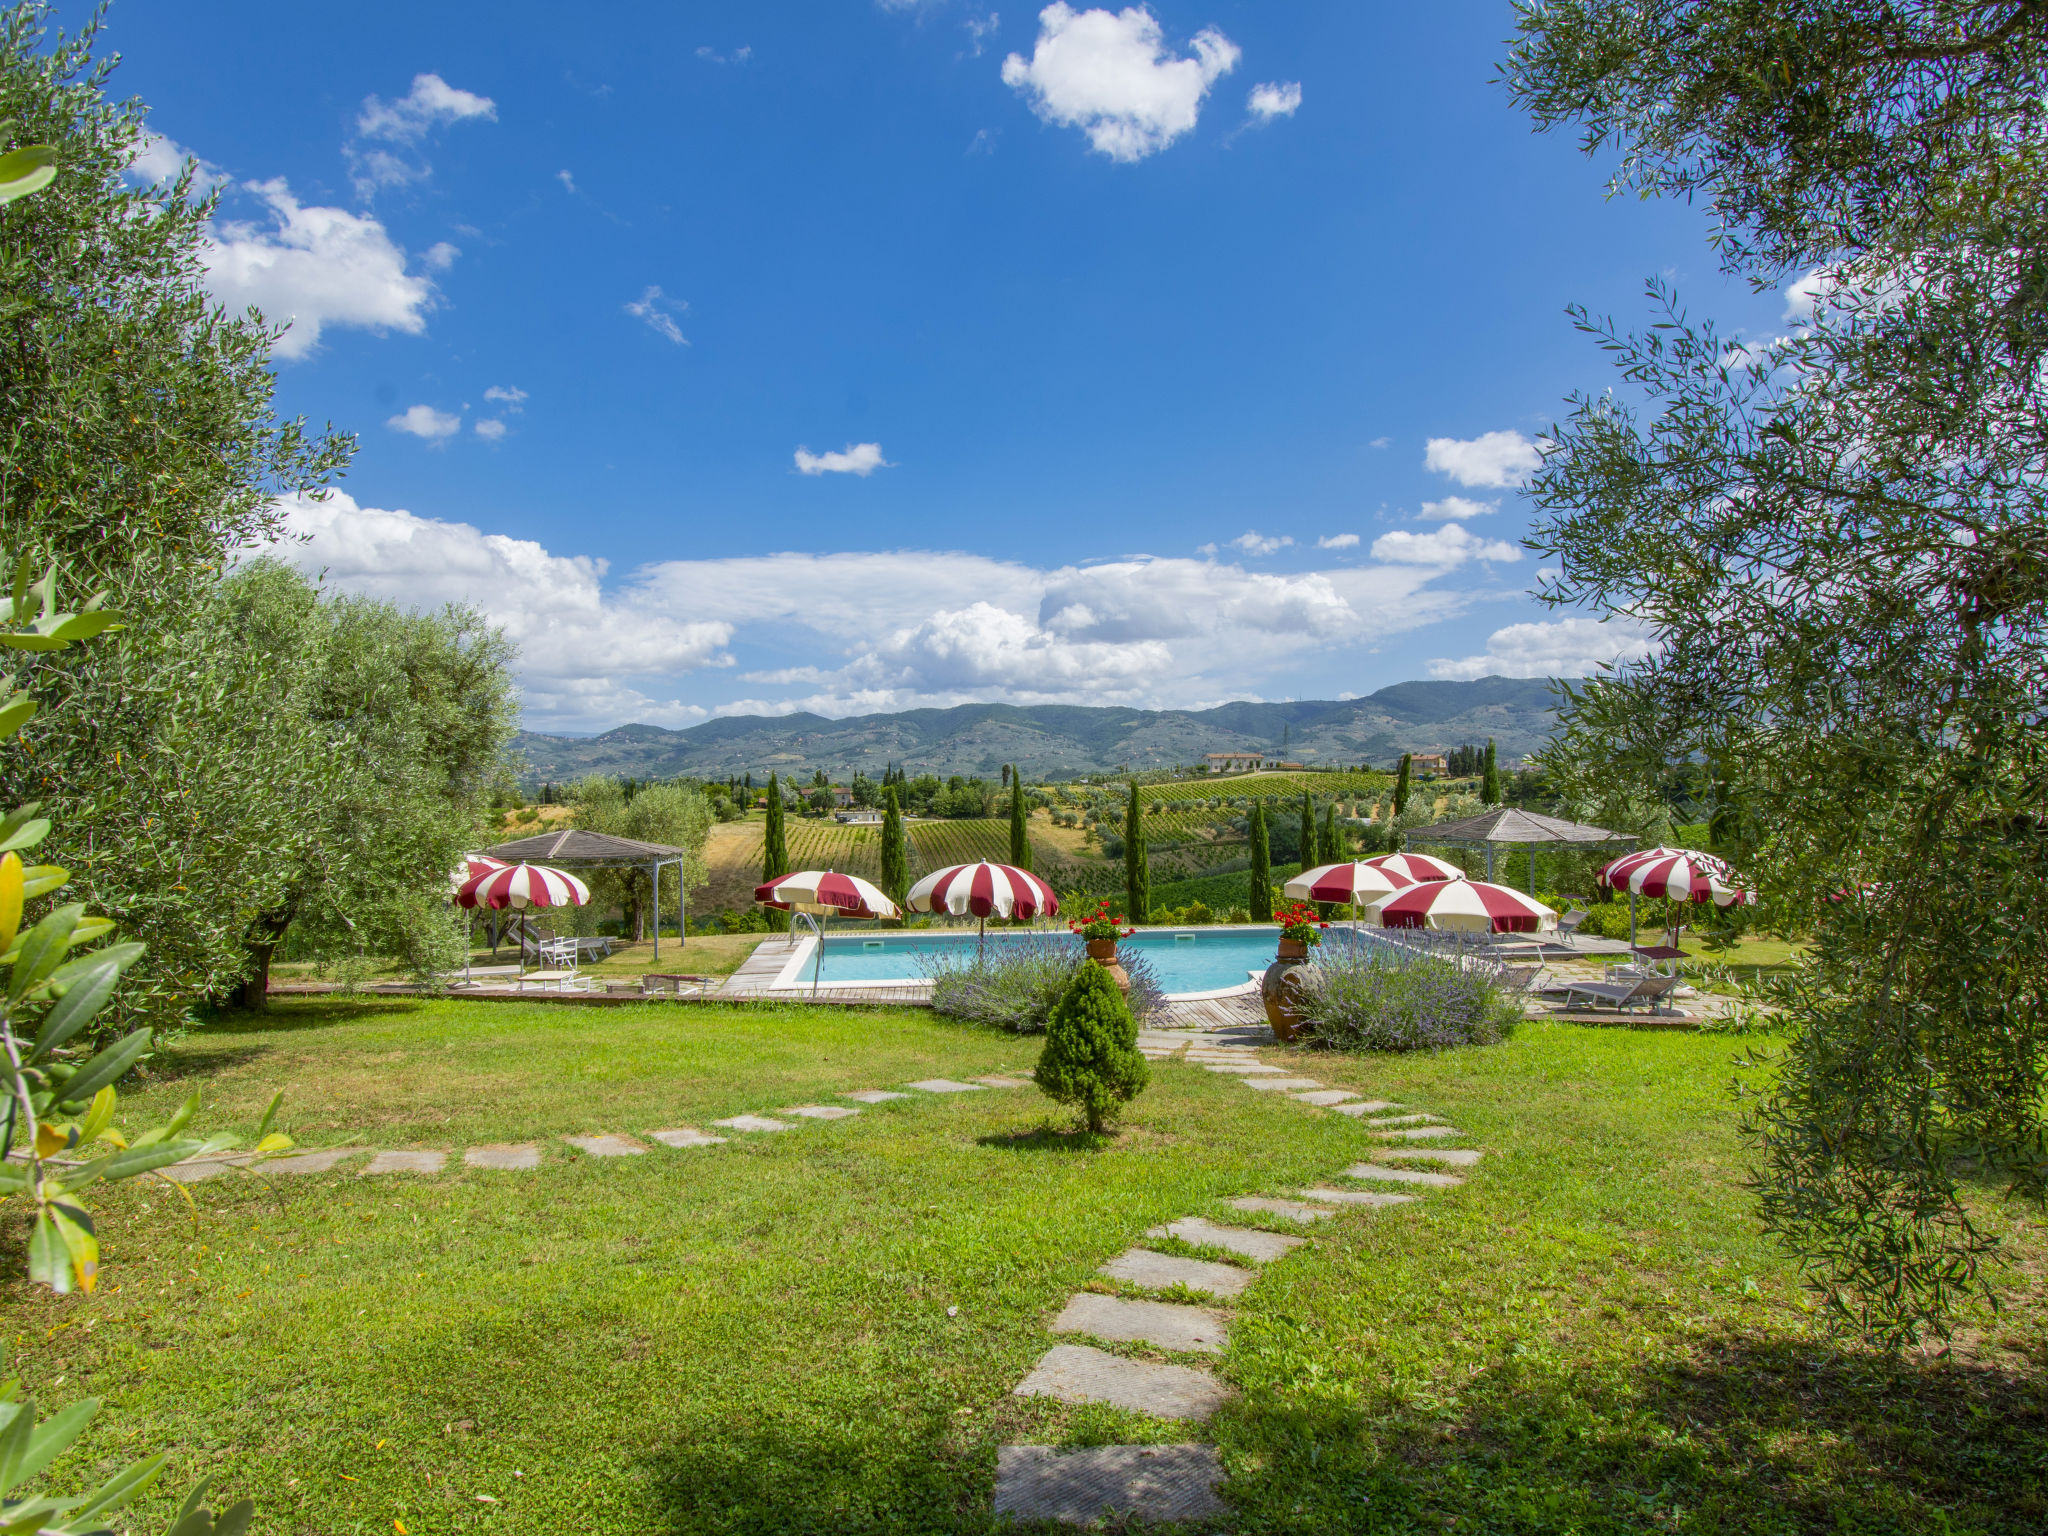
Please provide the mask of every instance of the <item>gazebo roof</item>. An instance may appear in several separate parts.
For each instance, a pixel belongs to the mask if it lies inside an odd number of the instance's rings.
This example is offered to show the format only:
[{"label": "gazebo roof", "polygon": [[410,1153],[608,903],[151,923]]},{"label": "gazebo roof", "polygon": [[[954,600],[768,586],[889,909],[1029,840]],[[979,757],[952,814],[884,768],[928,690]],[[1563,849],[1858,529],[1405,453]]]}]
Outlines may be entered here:
[{"label": "gazebo roof", "polygon": [[525,862],[558,865],[611,866],[635,866],[685,857],[686,849],[655,844],[579,829],[552,831],[502,844],[485,851],[491,856],[513,863]]},{"label": "gazebo roof", "polygon": [[1470,818],[1411,829],[1406,836],[1414,842],[1475,846],[1494,844],[1591,844],[1638,841],[1634,835],[1617,833],[1597,827],[1503,806]]}]

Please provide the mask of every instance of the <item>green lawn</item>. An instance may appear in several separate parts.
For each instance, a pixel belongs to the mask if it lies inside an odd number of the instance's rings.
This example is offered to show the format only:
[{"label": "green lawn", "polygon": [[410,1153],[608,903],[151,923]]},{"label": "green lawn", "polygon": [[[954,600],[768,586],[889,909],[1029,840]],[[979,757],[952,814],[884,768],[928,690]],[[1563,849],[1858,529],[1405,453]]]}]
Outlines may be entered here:
[{"label": "green lawn", "polygon": [[[1025,1089],[894,1102],[841,1121],[715,1147],[594,1162],[555,1144],[536,1173],[215,1181],[195,1187],[199,1232],[176,1193],[129,1187],[103,1199],[104,1293],[92,1301],[3,1292],[19,1367],[46,1408],[97,1394],[110,1414],[58,1473],[81,1478],[144,1447],[175,1446],[174,1484],[213,1474],[223,1494],[257,1498],[260,1531],[753,1532],[984,1531],[998,1444],[1175,1438],[1191,1432],[1099,1408],[1072,1410],[1007,1395],[1050,1341],[1043,1325],[1098,1264],[1156,1224],[1249,1191],[1284,1192],[1335,1173],[1372,1145],[1355,1123],[1174,1063],[1160,1067],[1121,1135],[1088,1145]],[[1241,1393],[1203,1432],[1222,1447],[1244,1532],[2037,1531],[2048,1517],[2040,1236],[2014,1307],[1951,1356],[1889,1363],[1820,1340],[1783,1259],[1753,1230],[1724,1088],[1740,1041],[1531,1023],[1505,1046],[1423,1059],[1313,1059],[1313,1075],[1450,1115],[1489,1155],[1467,1184],[1399,1209],[1342,1214],[1244,1295],[1221,1372]],[[127,1104],[133,1123],[201,1085],[213,1124],[248,1125],[274,1087],[288,1089],[286,1122],[304,1144],[447,1147],[688,1124],[926,1077],[1029,1069],[1036,1045],[913,1013],[761,1008],[591,1008],[325,999],[194,1033]],[[161,1530],[168,1500],[155,1501],[136,1528]]]}]

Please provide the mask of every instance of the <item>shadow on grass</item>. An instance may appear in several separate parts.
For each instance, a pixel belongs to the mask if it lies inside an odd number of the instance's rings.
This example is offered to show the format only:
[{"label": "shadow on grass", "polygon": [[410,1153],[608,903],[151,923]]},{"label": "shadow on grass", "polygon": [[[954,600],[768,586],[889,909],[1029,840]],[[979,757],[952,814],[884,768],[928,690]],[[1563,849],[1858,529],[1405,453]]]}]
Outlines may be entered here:
[{"label": "shadow on grass", "polygon": [[1047,1121],[1029,1130],[988,1135],[977,1138],[978,1145],[998,1150],[1033,1152],[1075,1153],[1106,1149],[1117,1144],[1118,1132],[1114,1130],[1097,1133],[1088,1131],[1085,1126]]},{"label": "shadow on grass", "polygon": [[1947,1360],[1927,1364],[1831,1350],[1809,1342],[1721,1334],[1703,1340],[1689,1357],[1651,1363],[1559,1367],[1529,1359],[1501,1359],[1458,1384],[1455,1402],[1311,1406],[1251,1398],[1226,1439],[1230,1449],[1262,1452],[1260,1467],[1235,1485],[1248,1529],[1394,1531],[1446,1528],[1503,1532],[1696,1530],[1719,1533],[1854,1532],[1867,1536],[1930,1532],[2033,1533],[2048,1527],[2048,1393],[2037,1370],[2025,1375]]},{"label": "shadow on grass", "polygon": [[370,1019],[398,1019],[420,1011],[422,999],[400,998],[356,997],[276,1001],[261,1010],[221,1010],[202,1019],[187,1038],[235,1038],[319,1030]]}]

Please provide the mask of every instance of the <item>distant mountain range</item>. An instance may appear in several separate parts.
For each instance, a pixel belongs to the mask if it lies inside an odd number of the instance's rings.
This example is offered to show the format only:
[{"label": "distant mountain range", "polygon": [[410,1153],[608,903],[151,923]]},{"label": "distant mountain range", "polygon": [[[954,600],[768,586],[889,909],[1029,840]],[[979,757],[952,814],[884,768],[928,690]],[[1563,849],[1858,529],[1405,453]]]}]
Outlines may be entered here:
[{"label": "distant mountain range", "polygon": [[1406,751],[1441,751],[1494,738],[1504,759],[1532,754],[1550,734],[1555,695],[1546,681],[1489,677],[1475,681],[1408,681],[1353,700],[1228,704],[1202,711],[1154,711],[1106,707],[981,704],[834,719],[808,714],[726,717],[678,731],[634,723],[585,739],[522,731],[513,744],[524,757],[526,778],[559,782],[595,772],[640,778],[686,775],[720,779],[750,772],[759,780],[772,771],[807,777],[820,768],[842,782],[857,769],[875,778],[892,762],[912,773],[997,775],[1004,763],[1015,763],[1030,780],[1059,779],[1199,762],[1206,753],[1253,750],[1312,766],[1367,763],[1388,768]]}]

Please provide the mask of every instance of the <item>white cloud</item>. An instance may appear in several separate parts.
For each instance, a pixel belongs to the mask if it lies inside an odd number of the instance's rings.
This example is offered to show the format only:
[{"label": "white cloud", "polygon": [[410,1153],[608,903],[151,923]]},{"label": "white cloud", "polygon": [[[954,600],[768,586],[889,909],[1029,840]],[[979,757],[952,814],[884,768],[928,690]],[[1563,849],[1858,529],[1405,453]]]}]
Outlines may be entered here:
[{"label": "white cloud", "polygon": [[848,473],[864,478],[880,467],[895,467],[884,459],[879,443],[849,444],[844,451],[813,454],[801,445],[794,453],[794,463],[799,472],[807,476]]},{"label": "white cloud", "polygon": [[1423,566],[1454,567],[1474,558],[1492,562],[1518,561],[1521,551],[1513,544],[1476,538],[1460,525],[1452,524],[1423,534],[1402,530],[1389,533],[1376,540],[1371,551],[1375,559],[1394,563]]},{"label": "white cloud", "polygon": [[623,306],[625,312],[641,320],[659,335],[676,345],[689,345],[669,310],[687,309],[685,302],[667,299],[660,287],[649,285],[639,300],[630,302]]},{"label": "white cloud", "polygon": [[1264,556],[1293,545],[1294,541],[1290,536],[1263,536],[1253,529],[1227,542],[1230,546],[1252,556]]},{"label": "white cloud", "polygon": [[602,560],[552,555],[538,543],[483,533],[473,526],[418,517],[408,511],[365,508],[337,492],[321,502],[296,497],[283,503],[294,542],[282,543],[271,552],[346,589],[429,610],[451,602],[477,607],[520,646],[519,668],[528,724],[541,728],[639,720],[678,726],[704,719],[707,709],[649,696],[628,680],[669,677],[701,668],[729,665],[730,622],[681,620],[647,607],[645,587],[607,594]]},{"label": "white cloud", "polygon": [[495,443],[503,439],[508,430],[507,423],[498,419],[480,419],[474,425],[475,433],[487,441]]},{"label": "white cloud", "polygon": [[963,24],[970,40],[972,56],[978,58],[983,54],[986,43],[998,30],[1000,22],[999,13],[991,11],[986,17],[977,19],[970,16]]},{"label": "white cloud", "polygon": [[407,273],[405,254],[376,219],[337,208],[302,206],[281,179],[243,184],[270,208],[270,223],[222,222],[212,230],[212,243],[205,253],[207,289],[229,309],[260,308],[270,321],[289,319],[292,326],[276,344],[276,355],[287,360],[305,357],[316,347],[326,325],[421,333],[435,292],[429,279]]},{"label": "white cloud", "polygon": [[1429,662],[1431,677],[1466,680],[1487,676],[1526,677],[1579,677],[1597,673],[1605,663],[1647,657],[1658,648],[1647,631],[1622,618],[1603,622],[1581,616],[1558,621],[1520,623],[1497,630],[1489,638],[1485,655]]},{"label": "white cloud", "polygon": [[1318,538],[1317,545],[1318,549],[1333,550],[1357,547],[1361,541],[1360,536],[1355,533],[1342,533]]},{"label": "white cloud", "polygon": [[1370,440],[1366,446],[1376,450],[1384,449],[1390,445],[1391,438],[1383,435]]},{"label": "white cloud", "polygon": [[1302,88],[1298,82],[1273,82],[1256,85],[1249,94],[1248,110],[1252,118],[1261,123],[1270,122],[1279,117],[1293,115],[1302,103]]},{"label": "white cloud", "polygon": [[444,271],[451,267],[461,253],[459,247],[444,241],[435,244],[422,254],[422,261],[428,268],[438,271]]},{"label": "white cloud", "polygon": [[207,161],[165,136],[149,135],[142,140],[127,169],[131,178],[145,185],[174,183],[189,161],[194,166],[192,192],[201,195],[227,182],[228,177],[221,167]]},{"label": "white cloud", "polygon": [[356,126],[359,137],[407,143],[419,140],[432,126],[475,118],[496,120],[496,105],[490,98],[449,86],[438,74],[424,73],[415,76],[407,96],[387,102],[373,95],[365,98]]},{"label": "white cloud", "polygon": [[1425,520],[1465,520],[1499,511],[1498,501],[1482,501],[1456,496],[1449,496],[1440,500],[1422,502],[1419,516]]},{"label": "white cloud", "polygon": [[735,64],[743,64],[750,58],[752,50],[750,45],[744,45],[736,49],[729,55],[722,54],[709,45],[698,47],[695,52],[698,58],[720,65]]},{"label": "white cloud", "polygon": [[557,170],[556,178],[570,194],[576,194],[577,188],[572,174],[568,169]]},{"label": "white cloud", "polygon": [[1515,430],[1488,432],[1473,440],[1433,438],[1426,443],[1426,467],[1469,487],[1504,488],[1516,486],[1541,463],[1537,445]]},{"label": "white cloud", "polygon": [[1177,57],[1167,51],[1159,24],[1147,9],[1135,6],[1116,13],[1101,9],[1078,12],[1061,0],[1040,11],[1040,31],[1030,60],[1012,52],[1002,65],[1002,80],[1027,97],[1038,116],[1048,123],[1084,129],[1094,149],[1117,161],[1134,162],[1161,150],[1196,126],[1201,102],[1214,82],[1236,66],[1241,50],[1213,26],[1197,33],[1192,41],[1193,57]]},{"label": "white cloud", "polygon": [[486,387],[483,396],[486,400],[499,404],[509,413],[517,413],[523,408],[523,404],[529,397],[527,392],[515,386],[493,386]]},{"label": "white cloud", "polygon": [[386,420],[387,427],[436,444],[460,432],[462,423],[460,413],[446,413],[426,404],[417,404]]}]

